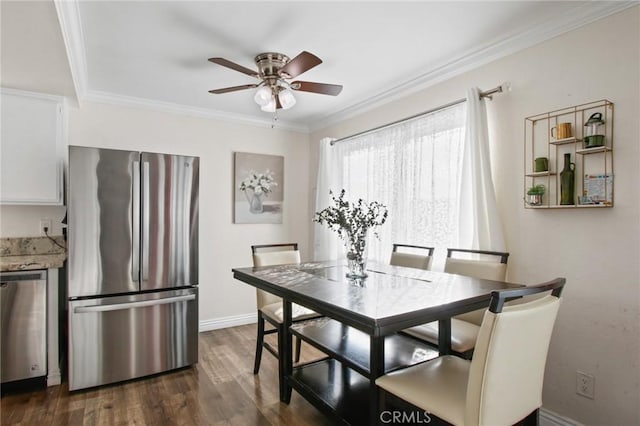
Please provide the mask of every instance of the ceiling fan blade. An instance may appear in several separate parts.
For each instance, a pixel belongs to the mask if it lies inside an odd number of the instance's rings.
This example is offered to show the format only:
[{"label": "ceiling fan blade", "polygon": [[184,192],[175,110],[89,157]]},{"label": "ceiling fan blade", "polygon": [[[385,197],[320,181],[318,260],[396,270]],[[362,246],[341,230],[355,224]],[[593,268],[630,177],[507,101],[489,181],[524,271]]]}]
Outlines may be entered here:
[{"label": "ceiling fan blade", "polygon": [[291,60],[281,68],[280,67],[279,74],[284,76],[286,78],[294,78],[299,75],[322,63],[322,60],[316,56],[306,51],[303,51],[297,56]]},{"label": "ceiling fan blade", "polygon": [[291,89],[295,90],[335,96],[341,93],[343,86],[339,85],[321,83],[302,81],[295,81],[290,84]]},{"label": "ceiling fan blade", "polygon": [[208,58],[209,61],[240,72],[254,77],[258,77],[258,72],[242,66],[223,58],[216,57],[214,58]]},{"label": "ceiling fan blade", "polygon": [[216,94],[222,94],[230,92],[238,91],[257,87],[259,85],[257,84],[247,84],[249,85],[236,86],[218,89],[210,90],[209,93]]}]

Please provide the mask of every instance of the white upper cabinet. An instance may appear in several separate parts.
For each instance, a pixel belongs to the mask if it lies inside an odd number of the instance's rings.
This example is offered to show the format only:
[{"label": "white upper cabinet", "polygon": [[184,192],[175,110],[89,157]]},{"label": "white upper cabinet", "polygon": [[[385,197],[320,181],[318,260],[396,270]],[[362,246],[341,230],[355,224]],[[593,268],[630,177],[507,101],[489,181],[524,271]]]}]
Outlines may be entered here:
[{"label": "white upper cabinet", "polygon": [[0,167],[0,204],[9,205],[63,205],[63,183],[65,120],[65,109],[64,98],[55,96],[2,88],[0,92],[1,99],[0,108],[1,112]]}]

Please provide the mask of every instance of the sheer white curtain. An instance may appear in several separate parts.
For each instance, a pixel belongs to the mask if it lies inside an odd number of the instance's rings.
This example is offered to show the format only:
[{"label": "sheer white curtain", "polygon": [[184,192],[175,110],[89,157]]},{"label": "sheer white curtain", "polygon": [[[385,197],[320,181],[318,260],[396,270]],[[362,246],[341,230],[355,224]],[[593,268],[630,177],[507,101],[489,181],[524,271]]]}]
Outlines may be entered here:
[{"label": "sheer white curtain", "polygon": [[[458,192],[466,105],[461,104],[443,110],[329,146],[329,142],[321,141],[316,211],[326,207],[329,200],[327,186],[333,187],[334,192],[344,188],[350,200],[378,201],[389,207],[389,217],[386,224],[378,229],[379,241],[369,234],[368,255],[370,259],[388,262],[393,242],[434,246],[442,248],[456,246],[458,239]],[[316,226],[315,246],[316,260],[343,257],[343,247],[336,234],[328,235],[320,232],[325,230]],[[333,248],[328,248],[325,237],[332,240]],[[439,255],[444,255],[443,250],[438,250]]]},{"label": "sheer white curtain", "polygon": [[460,203],[458,247],[487,250],[504,251],[505,245],[499,213],[496,202],[491,171],[487,117],[485,101],[480,98],[480,91],[476,88],[470,88],[467,93],[467,118],[466,122],[459,198]]},{"label": "sheer white curtain", "polygon": [[[315,211],[319,211],[327,207],[331,204],[331,198],[329,192],[339,193],[342,186],[342,168],[338,166],[339,160],[336,155],[336,150],[330,144],[333,138],[325,138],[320,141],[318,157],[319,158],[316,190]],[[335,233],[331,231],[325,226],[314,223],[314,260],[318,261],[327,260],[331,260],[339,258],[340,252],[339,248],[340,242]]]}]

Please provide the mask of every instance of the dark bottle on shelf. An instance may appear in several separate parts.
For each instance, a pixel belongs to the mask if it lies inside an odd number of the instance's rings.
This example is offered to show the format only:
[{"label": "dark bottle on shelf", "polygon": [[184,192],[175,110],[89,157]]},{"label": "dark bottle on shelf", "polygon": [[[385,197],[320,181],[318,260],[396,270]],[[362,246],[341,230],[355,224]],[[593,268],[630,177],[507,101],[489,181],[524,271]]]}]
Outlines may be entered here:
[{"label": "dark bottle on shelf", "polygon": [[564,156],[564,165],[563,169],[560,174],[560,182],[561,196],[560,205],[574,205],[575,203],[574,188],[575,190],[575,163],[571,163],[571,154],[567,152]]}]

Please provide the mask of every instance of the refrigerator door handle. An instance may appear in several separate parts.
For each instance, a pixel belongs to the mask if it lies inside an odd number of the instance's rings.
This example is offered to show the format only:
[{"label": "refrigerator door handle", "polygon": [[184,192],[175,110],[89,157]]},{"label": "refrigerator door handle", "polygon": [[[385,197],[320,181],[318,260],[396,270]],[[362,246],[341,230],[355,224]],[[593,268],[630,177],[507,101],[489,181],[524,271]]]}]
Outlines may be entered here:
[{"label": "refrigerator door handle", "polygon": [[140,262],[140,161],[133,161],[132,180],[132,251],[132,265],[131,274],[133,282],[139,282]]},{"label": "refrigerator door handle", "polygon": [[150,175],[149,168],[149,163],[143,160],[142,165],[142,213],[142,255],[141,253],[142,261],[142,274],[141,281],[148,281],[149,277],[149,242],[150,200],[150,186],[149,179]]},{"label": "refrigerator door handle", "polygon": [[110,311],[125,310],[136,308],[161,305],[185,301],[196,300],[196,294],[190,294],[192,295],[187,295],[158,299],[126,303],[122,303],[109,305],[95,305],[75,307],[73,313],[79,313],[104,312]]}]

